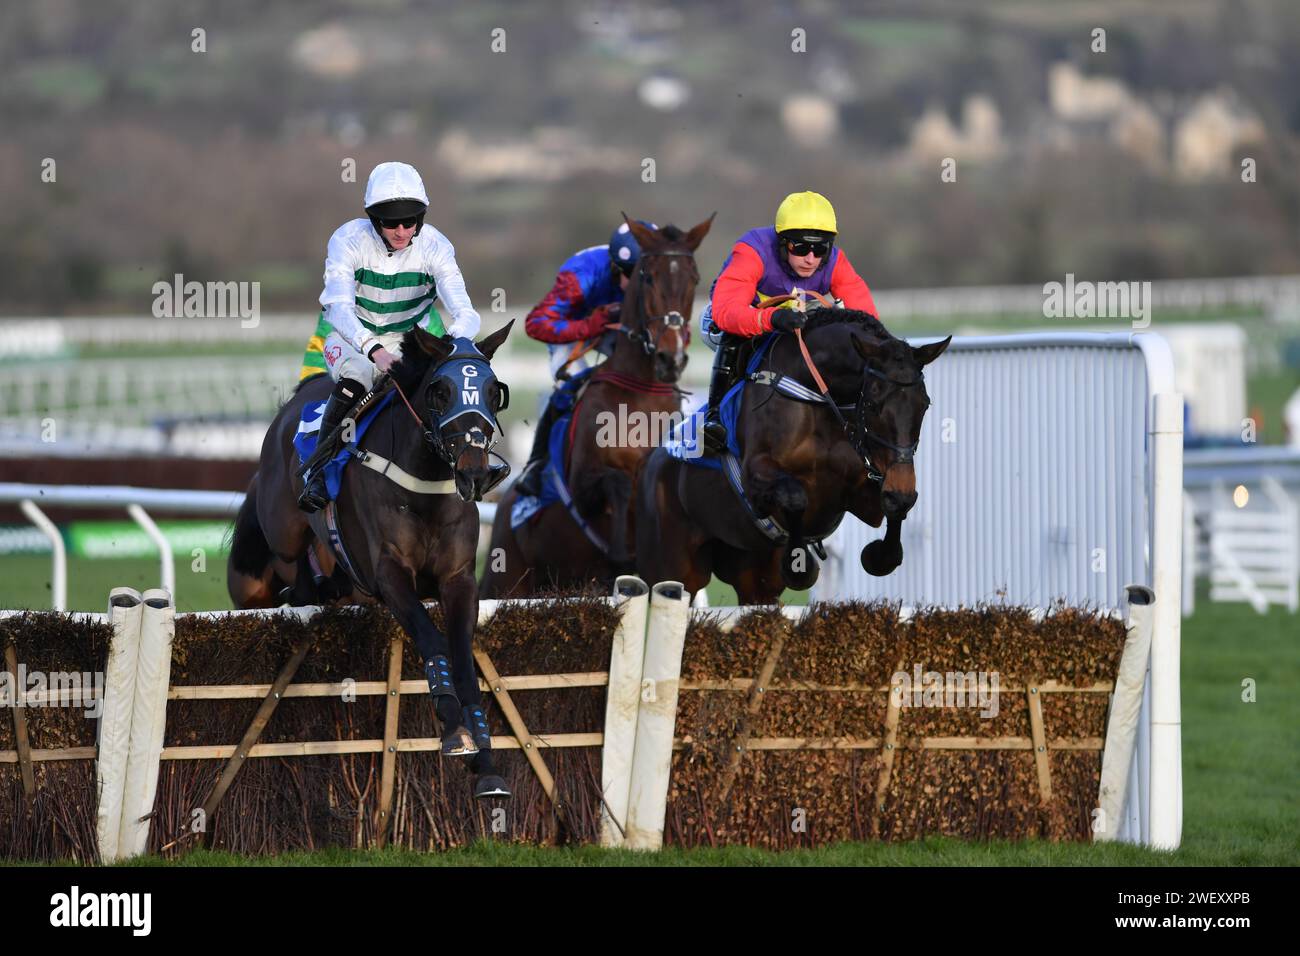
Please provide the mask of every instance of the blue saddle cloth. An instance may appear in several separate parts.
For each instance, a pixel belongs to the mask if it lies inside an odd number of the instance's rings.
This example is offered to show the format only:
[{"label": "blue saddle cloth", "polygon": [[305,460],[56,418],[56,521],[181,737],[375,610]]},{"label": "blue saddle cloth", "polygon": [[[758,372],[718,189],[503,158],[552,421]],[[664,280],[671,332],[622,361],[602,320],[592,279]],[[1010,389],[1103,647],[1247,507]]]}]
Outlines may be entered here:
[{"label": "blue saddle cloth", "polygon": [[566,442],[578,394],[587,378],[595,371],[594,367],[582,371],[558,386],[549,400],[556,410],[562,413],[553,423],[548,444],[548,464],[543,474],[542,489],[540,496],[517,496],[511,510],[511,527],[516,530],[550,505],[563,500],[560,483],[564,483],[567,495],[566,454]]},{"label": "blue saddle cloth", "polygon": [[[723,464],[719,458],[705,454],[703,443],[703,423],[707,405],[701,404],[677,426],[669,440],[664,443],[664,449],[671,456],[694,466],[715,470],[723,470]],[[775,337],[769,334],[758,346],[750,360],[741,379],[726,392],[720,404],[720,418],[727,430],[728,450],[733,457],[739,460],[743,457],[738,441],[739,430],[739,416],[744,390],[749,380],[748,376],[756,372]]]},{"label": "blue saddle cloth", "polygon": [[[342,474],[347,463],[353,456],[352,452],[378,413],[392,401],[394,393],[390,392],[362,417],[356,426],[354,442],[342,448],[337,455],[323,466],[328,494],[331,500],[337,500],[341,485]],[[293,442],[300,466],[309,459],[317,447],[322,417],[327,401],[305,406]]]}]

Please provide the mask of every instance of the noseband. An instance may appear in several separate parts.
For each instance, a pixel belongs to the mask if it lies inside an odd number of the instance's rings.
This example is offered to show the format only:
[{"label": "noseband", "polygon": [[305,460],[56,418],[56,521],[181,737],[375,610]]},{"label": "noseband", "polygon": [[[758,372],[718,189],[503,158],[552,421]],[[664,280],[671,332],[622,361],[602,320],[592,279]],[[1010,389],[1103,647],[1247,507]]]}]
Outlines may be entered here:
[{"label": "noseband", "polygon": [[[683,330],[684,341],[683,348],[689,344],[689,325],[685,317],[680,311],[672,310],[657,316],[643,313],[641,326],[636,329],[621,328],[620,330],[640,346],[647,355],[652,355],[657,352],[660,339],[670,329]],[[693,252],[687,251],[644,252],[639,257],[637,269],[640,287],[646,289],[653,287],[653,276],[645,270],[645,260],[652,257],[681,257],[693,260]],[[652,338],[649,331],[649,324],[662,321],[663,325],[658,334]]]},{"label": "noseband", "polygon": [[[895,464],[913,464],[915,453],[919,445],[919,440],[907,446],[898,445],[872,431],[866,424],[868,415],[877,416],[882,412],[884,402],[903,389],[924,385],[924,374],[918,370],[916,378],[909,381],[901,381],[890,378],[883,373],[872,368],[868,364],[864,369],[858,400],[853,409],[853,424],[849,431],[849,440],[866,465],[870,479],[883,484],[884,475],[872,463],[866,446],[869,441],[893,450],[896,454]],[[870,377],[875,377],[893,386],[878,403],[867,395],[867,391]],[[927,395],[926,408],[931,404]]]}]

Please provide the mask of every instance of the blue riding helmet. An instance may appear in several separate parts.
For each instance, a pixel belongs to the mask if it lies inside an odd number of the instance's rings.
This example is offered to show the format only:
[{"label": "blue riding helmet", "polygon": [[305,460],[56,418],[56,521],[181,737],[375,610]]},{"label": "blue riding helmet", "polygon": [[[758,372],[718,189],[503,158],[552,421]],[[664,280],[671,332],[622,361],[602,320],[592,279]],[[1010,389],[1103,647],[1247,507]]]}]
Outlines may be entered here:
[{"label": "blue riding helmet", "polygon": [[[611,262],[616,265],[625,273],[630,273],[639,258],[640,251],[639,246],[627,223],[625,222],[618,226],[611,236],[608,247]],[[655,224],[642,220],[638,220],[641,225],[654,230],[658,228]]]}]

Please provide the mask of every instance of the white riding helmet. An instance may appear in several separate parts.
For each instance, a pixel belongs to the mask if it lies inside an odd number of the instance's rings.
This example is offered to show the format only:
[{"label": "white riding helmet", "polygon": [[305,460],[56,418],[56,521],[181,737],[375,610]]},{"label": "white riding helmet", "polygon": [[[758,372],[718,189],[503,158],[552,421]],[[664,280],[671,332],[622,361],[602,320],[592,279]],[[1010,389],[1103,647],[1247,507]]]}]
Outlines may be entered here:
[{"label": "white riding helmet", "polygon": [[376,205],[397,200],[415,201],[426,207],[429,201],[421,178],[418,172],[409,164],[398,162],[385,162],[376,166],[369,176],[365,194],[364,205],[367,210]]}]

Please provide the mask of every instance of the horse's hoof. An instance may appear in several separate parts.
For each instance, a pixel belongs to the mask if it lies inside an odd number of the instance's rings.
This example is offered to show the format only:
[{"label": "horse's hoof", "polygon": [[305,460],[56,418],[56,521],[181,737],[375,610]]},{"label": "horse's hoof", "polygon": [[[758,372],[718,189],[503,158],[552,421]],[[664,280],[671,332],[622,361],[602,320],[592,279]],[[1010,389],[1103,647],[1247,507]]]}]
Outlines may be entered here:
[{"label": "horse's hoof", "polygon": [[882,540],[877,540],[869,543],[862,551],[860,557],[861,565],[866,572],[874,576],[886,576],[898,568],[902,562],[902,549],[900,545],[891,548]]},{"label": "horse's hoof", "polygon": [[443,756],[471,756],[478,753],[478,749],[469,731],[463,726],[459,726],[453,730],[443,735],[441,751]]},{"label": "horse's hoof", "polygon": [[807,590],[813,586],[819,578],[820,566],[806,542],[786,550],[783,555],[781,569],[781,577],[786,587],[797,590]]},{"label": "horse's hoof", "polygon": [[474,792],[475,797],[481,799],[512,799],[512,794],[503,778],[493,774],[479,777],[475,783]]}]

